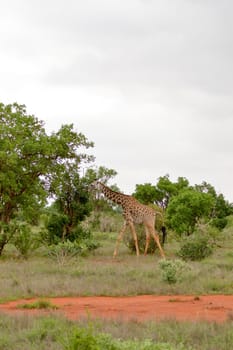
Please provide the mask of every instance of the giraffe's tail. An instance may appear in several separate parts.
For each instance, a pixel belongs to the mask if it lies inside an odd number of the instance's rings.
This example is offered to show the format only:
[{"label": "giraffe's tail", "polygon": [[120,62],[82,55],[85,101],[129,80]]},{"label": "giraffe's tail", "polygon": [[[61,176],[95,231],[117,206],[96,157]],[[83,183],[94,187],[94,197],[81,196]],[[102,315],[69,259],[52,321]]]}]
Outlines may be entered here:
[{"label": "giraffe's tail", "polygon": [[165,244],[167,233],[166,226],[164,224],[164,217],[161,212],[157,211],[156,212],[156,216],[157,214],[161,216],[162,220],[162,225],[161,229],[162,233],[162,242],[161,242],[163,246]]},{"label": "giraffe's tail", "polygon": [[164,225],[161,227],[162,235],[162,245],[166,244],[165,243],[167,234],[166,227]]}]

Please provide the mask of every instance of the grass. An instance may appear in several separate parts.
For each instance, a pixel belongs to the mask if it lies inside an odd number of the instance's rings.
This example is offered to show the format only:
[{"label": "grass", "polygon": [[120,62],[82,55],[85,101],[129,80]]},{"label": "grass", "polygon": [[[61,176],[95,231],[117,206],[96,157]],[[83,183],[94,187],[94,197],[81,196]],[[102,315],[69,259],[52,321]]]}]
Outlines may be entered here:
[{"label": "grass", "polygon": [[97,350],[158,350],[225,350],[231,348],[233,341],[233,333],[232,320],[222,324],[203,322],[196,323],[188,322],[179,322],[172,320],[157,322],[148,322],[142,323],[135,321],[126,322],[118,321],[105,321],[101,320],[91,321],[87,319],[77,322],[72,322],[60,317],[34,317],[25,315],[12,317],[4,315],[0,315],[0,350],[17,350],[42,350],[46,349],[55,350],[76,350],[90,349]]},{"label": "grass", "polygon": [[17,307],[21,309],[38,309],[55,310],[59,307],[53,304],[49,301],[40,299],[40,300],[30,303],[19,304]]},{"label": "grass", "polygon": [[[177,302],[172,296],[176,294],[191,294],[196,298],[204,294],[233,294],[232,268],[233,264],[233,240],[232,229],[228,229],[225,239],[215,251],[213,255],[199,262],[188,262],[189,268],[182,275],[176,283],[170,284],[164,280],[159,265],[160,258],[158,254],[138,258],[134,255],[129,254],[128,249],[121,243],[119,255],[115,260],[112,256],[117,234],[96,233],[96,237],[101,243],[101,247],[87,257],[69,258],[60,265],[59,260],[46,257],[42,248],[26,261],[15,256],[13,249],[9,246],[4,255],[0,260],[0,301],[34,297],[39,298],[37,302],[21,305],[21,307],[38,309],[57,307],[42,298],[57,296],[102,295],[115,296],[149,294],[171,294],[170,302]],[[97,320],[90,324],[90,320],[82,320],[78,322],[73,322],[55,316],[39,317],[25,315],[21,316],[7,316],[0,313],[0,349],[15,350],[59,349],[73,350],[77,349],[126,350],[225,350],[231,348],[233,341],[232,312],[227,322],[220,324],[204,322],[178,322],[174,320],[141,323],[135,320],[124,322],[120,320],[111,321]],[[165,247],[166,254],[169,259],[175,260],[178,243],[170,238],[168,243]],[[78,339],[83,339],[83,347],[77,345]],[[86,342],[86,338],[93,342],[92,346]],[[83,330],[89,329],[89,333]]]},{"label": "grass", "polygon": [[[116,259],[112,259],[116,234],[108,235],[99,233],[95,235],[103,245],[88,257],[70,258],[61,265],[57,260],[46,257],[43,250],[38,250],[36,254],[27,260],[16,258],[10,248],[0,260],[0,278],[1,282],[0,301],[12,300],[22,298],[38,297],[43,298],[56,296],[101,295],[117,296],[128,295],[157,294],[188,294],[197,295],[217,293],[221,294],[233,294],[233,282],[232,275],[233,257],[232,253],[233,243],[232,234],[228,234],[227,239],[215,250],[213,255],[199,262],[188,262],[187,270],[182,271],[182,275],[176,283],[170,284],[164,280],[159,265],[160,258],[159,254],[137,257],[133,254],[129,254],[128,249],[121,243],[119,255]],[[172,260],[176,259],[177,242],[170,240],[165,247],[167,257]]]}]

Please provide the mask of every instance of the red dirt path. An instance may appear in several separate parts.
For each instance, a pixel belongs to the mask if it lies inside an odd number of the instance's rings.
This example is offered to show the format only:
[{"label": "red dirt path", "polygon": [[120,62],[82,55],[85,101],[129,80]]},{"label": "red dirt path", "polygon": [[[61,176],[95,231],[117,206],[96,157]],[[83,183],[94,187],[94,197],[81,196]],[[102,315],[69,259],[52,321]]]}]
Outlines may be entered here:
[{"label": "red dirt path", "polygon": [[33,299],[21,300],[0,304],[0,312],[19,314],[45,314],[49,313],[62,314],[68,318],[74,320],[85,317],[125,320],[136,320],[141,321],[150,320],[173,319],[180,321],[188,320],[195,321],[202,320],[222,322],[228,319],[233,319],[233,295],[209,295],[197,297],[193,296],[185,296],[179,295],[163,296],[143,295],[145,296],[123,297],[85,297],[45,298],[59,308],[55,311],[27,310],[18,308],[19,304],[31,303],[41,299]]}]

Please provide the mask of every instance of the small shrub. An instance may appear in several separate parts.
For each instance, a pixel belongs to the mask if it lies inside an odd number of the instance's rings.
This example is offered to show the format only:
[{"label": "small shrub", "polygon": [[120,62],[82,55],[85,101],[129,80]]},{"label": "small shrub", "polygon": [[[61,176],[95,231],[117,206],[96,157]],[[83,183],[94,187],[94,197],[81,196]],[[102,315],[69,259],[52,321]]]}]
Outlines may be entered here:
[{"label": "small shrub", "polygon": [[226,227],[227,223],[227,217],[222,217],[224,218],[214,218],[212,221],[212,225],[220,230],[222,230]]},{"label": "small shrub", "polygon": [[68,223],[68,217],[65,215],[55,212],[53,212],[47,219],[45,226],[47,231],[43,231],[43,239],[49,244],[56,244],[62,240],[65,225]]},{"label": "small shrub", "polygon": [[184,260],[190,260],[194,261],[197,260],[201,260],[210,255],[211,255],[213,250],[211,246],[207,237],[196,236],[188,238],[183,244],[182,244],[180,249],[178,252],[178,256],[180,257]]},{"label": "small shrub", "polygon": [[71,350],[188,350],[192,348],[185,347],[181,344],[177,346],[172,345],[167,343],[156,343],[153,341],[148,339],[142,341],[136,340],[128,340],[114,339],[110,334],[100,333],[96,334],[90,327],[86,329],[82,328],[76,328],[66,340],[62,342],[65,350]]},{"label": "small shrub", "polygon": [[123,220],[122,215],[117,212],[111,211],[97,212],[93,211],[91,215],[87,218],[83,224],[89,227],[95,231],[106,232],[119,232],[122,227],[123,223]]},{"label": "small shrub", "polygon": [[69,261],[72,258],[82,255],[87,254],[87,252],[92,251],[96,249],[100,246],[99,243],[91,239],[88,239],[84,240],[71,242],[68,240],[64,242],[61,242],[56,245],[52,245],[48,247],[48,256],[54,259],[59,263],[57,264],[63,265]]},{"label": "small shrub", "polygon": [[22,223],[17,224],[17,227],[14,235],[12,239],[12,242],[22,257],[27,258],[28,258],[29,253],[33,251],[39,247],[39,242],[38,237],[35,236],[32,231],[30,226],[27,224],[22,222]]},{"label": "small shrub", "polygon": [[32,303],[19,304],[17,307],[19,308],[26,309],[50,309],[55,310],[59,307],[53,304],[49,301],[43,300],[39,300]]},{"label": "small shrub", "polygon": [[159,265],[160,271],[161,269],[162,277],[163,281],[170,283],[168,284],[173,284],[177,282],[177,281],[181,281],[183,277],[183,273],[190,269],[190,268],[184,261],[177,259],[175,260],[160,260]]},{"label": "small shrub", "polygon": [[50,215],[45,222],[45,229],[41,231],[41,240],[45,243],[49,244],[49,245],[53,244],[57,244],[65,240],[68,240],[72,242],[78,240],[87,239],[91,238],[91,231],[86,227],[80,223],[74,227],[70,228],[68,235],[67,232],[68,216],[55,212]]},{"label": "small shrub", "polygon": [[80,224],[79,224],[72,230],[71,239],[69,237],[67,238],[71,241],[78,241],[91,239],[92,234],[90,230],[89,229],[84,227]]}]

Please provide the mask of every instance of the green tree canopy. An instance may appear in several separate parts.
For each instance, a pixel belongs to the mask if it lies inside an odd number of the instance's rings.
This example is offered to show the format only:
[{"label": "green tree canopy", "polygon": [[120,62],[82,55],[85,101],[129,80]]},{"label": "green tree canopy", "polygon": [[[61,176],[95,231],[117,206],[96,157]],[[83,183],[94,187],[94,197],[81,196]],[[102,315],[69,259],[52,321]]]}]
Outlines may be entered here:
[{"label": "green tree canopy", "polygon": [[[99,166],[101,167],[92,168],[88,169],[85,176],[89,179],[89,184],[97,179],[101,181],[103,183],[109,186],[112,190],[116,191],[120,191],[117,185],[116,184],[110,185],[108,185],[109,180],[112,180],[117,174],[117,172],[113,169],[109,169],[103,166]],[[93,203],[95,210],[98,214],[97,213],[98,216],[101,211],[107,211],[112,210],[115,205],[110,201],[109,201],[105,198],[104,197],[102,193],[97,191],[92,193],[92,197]]]},{"label": "green tree canopy", "polygon": [[169,226],[179,234],[185,233],[190,234],[194,231],[196,224],[200,218],[202,218],[212,225],[220,229],[224,228],[227,222],[227,216],[233,213],[232,205],[225,200],[223,194],[217,194],[215,188],[210,184],[204,181],[200,185],[190,186],[188,180],[183,177],[179,177],[174,183],[170,180],[169,175],[164,175],[166,176],[159,177],[157,182],[154,186],[150,183],[140,184],[136,184],[136,189],[133,195],[141,202],[145,204],[153,203],[164,209],[166,212],[166,221]]},{"label": "green tree canopy", "polygon": [[89,196],[88,187],[88,181],[86,177],[81,177],[79,173],[78,164],[76,163],[70,164],[68,161],[65,166],[62,174],[60,174],[60,182],[56,192],[56,199],[53,206],[61,215],[65,215],[66,219],[64,222],[63,233],[63,240],[70,237],[73,232],[74,228],[89,214],[92,208]]},{"label": "green tree canopy", "polygon": [[79,165],[84,161],[89,161],[93,158],[84,153],[77,152],[81,149],[86,149],[93,146],[82,133],[78,133],[73,129],[73,125],[63,125],[58,132],[54,132],[50,135],[47,135],[44,127],[44,123],[32,115],[28,115],[25,106],[16,103],[7,105],[0,103],[0,222],[1,226],[0,253],[8,240],[9,222],[16,217],[19,211],[26,216],[36,214],[39,207],[43,206],[49,193],[56,194],[60,186],[59,177],[64,171],[69,163]]},{"label": "green tree canopy", "polygon": [[204,181],[203,181],[201,185],[195,185],[195,189],[200,192],[202,193],[206,193],[210,194],[213,198],[214,199],[213,206],[210,218],[211,220],[211,224],[215,226],[220,229],[222,229],[226,226],[227,222],[227,221],[226,217],[233,213],[233,209],[231,204],[227,201],[225,199],[222,193],[218,194],[217,195],[215,188],[210,184]]},{"label": "green tree canopy", "polygon": [[136,189],[134,193],[133,192],[133,196],[141,202],[141,203],[146,204],[153,203],[157,202],[159,195],[157,188],[150,183],[147,183],[143,184],[136,184]]},{"label": "green tree canopy", "polygon": [[182,177],[178,177],[177,182],[172,182],[169,177],[169,175],[166,175],[159,178],[156,185],[152,185],[151,183],[139,184],[136,185],[136,189],[133,195],[136,198],[141,202],[145,204],[153,203],[165,209],[167,208],[170,199],[184,189],[189,187],[189,183],[187,179]]},{"label": "green tree canopy", "polygon": [[199,192],[191,188],[189,188],[181,192],[176,196],[172,198],[167,209],[167,217],[169,224],[177,233],[181,234],[185,233],[188,235],[193,233],[196,224],[200,218],[208,218],[211,214],[212,209],[214,204],[214,198],[210,194]]}]

